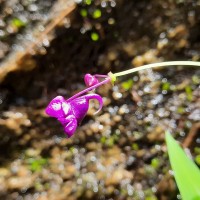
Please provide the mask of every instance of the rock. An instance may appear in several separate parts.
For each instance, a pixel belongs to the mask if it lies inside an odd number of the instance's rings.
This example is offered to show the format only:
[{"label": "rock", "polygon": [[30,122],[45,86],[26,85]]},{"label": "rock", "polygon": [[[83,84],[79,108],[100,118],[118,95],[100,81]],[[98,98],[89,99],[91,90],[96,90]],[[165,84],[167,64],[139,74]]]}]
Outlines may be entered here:
[{"label": "rock", "polygon": [[8,188],[11,189],[26,189],[31,187],[34,183],[34,178],[31,176],[27,176],[25,177],[12,177],[8,179],[7,184]]},{"label": "rock", "polygon": [[5,168],[0,168],[0,177],[6,177],[11,175],[9,174],[11,174],[9,170]]},{"label": "rock", "polygon": [[181,38],[187,35],[188,32],[186,26],[184,24],[180,24],[178,25],[174,28],[169,30],[168,35],[169,38],[173,38],[177,37]]},{"label": "rock", "polygon": [[145,61],[143,57],[141,56],[136,56],[132,61],[132,65],[138,67],[138,66],[142,66],[143,65]]},{"label": "rock", "polygon": [[22,126],[26,126],[27,127],[31,126],[31,122],[28,118],[27,114],[19,111],[18,110],[14,110],[12,111],[8,111],[3,113],[3,115],[5,119],[0,119],[0,125],[4,125],[8,128],[14,131],[18,134],[20,135],[22,132]]},{"label": "rock", "polygon": [[124,179],[133,179],[133,174],[130,172],[124,169],[120,168],[116,169],[118,170],[113,171],[110,175],[111,176],[108,176],[105,182],[105,183],[107,186],[111,185],[115,185],[120,184],[120,182]]},{"label": "rock", "polygon": [[106,194],[111,195],[114,193],[115,189],[115,187],[111,185],[107,187],[106,190]]},{"label": "rock", "polygon": [[38,149],[28,148],[30,149],[27,149],[25,153],[27,155],[25,156],[31,157],[35,157],[39,155],[40,154],[40,150]]},{"label": "rock", "polygon": [[115,115],[113,118],[114,121],[116,122],[120,122],[122,119],[123,118],[119,115]]},{"label": "rock", "polygon": [[67,165],[65,165],[63,170],[61,170],[61,177],[64,179],[68,179],[74,176],[76,172],[76,168],[75,165],[71,164]]},{"label": "rock", "polygon": [[6,179],[4,177],[0,177],[0,190],[1,194],[7,190],[7,188]]},{"label": "rock", "polygon": [[190,119],[196,121],[200,121],[200,108],[198,108],[194,110],[188,117]]},{"label": "rock", "polygon": [[93,150],[98,150],[100,148],[101,144],[94,142],[90,142],[86,144],[86,147],[87,149],[92,151]]},{"label": "rock", "polygon": [[26,168],[28,167],[23,166],[19,166],[19,168],[17,174],[19,177],[27,177],[31,175],[31,171]]},{"label": "rock", "polygon": [[151,142],[159,141],[163,141],[164,140],[164,136],[165,130],[163,127],[159,126],[155,127],[147,136],[148,140]]}]

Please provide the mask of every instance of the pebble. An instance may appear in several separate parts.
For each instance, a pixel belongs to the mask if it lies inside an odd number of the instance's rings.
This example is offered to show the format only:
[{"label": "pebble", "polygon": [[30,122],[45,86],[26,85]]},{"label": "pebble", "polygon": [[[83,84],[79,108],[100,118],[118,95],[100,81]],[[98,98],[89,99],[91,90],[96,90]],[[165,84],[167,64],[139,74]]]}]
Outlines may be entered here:
[{"label": "pebble", "polygon": [[20,189],[25,188],[23,189],[31,187],[34,183],[34,178],[31,176],[27,176],[25,177],[12,177],[7,180],[7,184],[10,189]]},{"label": "pebble", "polygon": [[101,145],[101,144],[93,142],[90,142],[86,144],[86,148],[90,151],[94,151],[99,149]]},{"label": "pebble", "polygon": [[160,126],[155,127],[150,133],[148,133],[147,137],[149,141],[153,142],[160,141],[164,141],[164,136],[165,138],[164,134],[165,136],[164,132],[165,134],[165,128]]},{"label": "pebble", "polygon": [[10,171],[6,168],[0,168],[0,177],[7,177],[11,175]]},{"label": "pebble", "polygon": [[133,179],[133,174],[130,172],[124,169],[118,168],[120,169],[117,169],[113,172],[111,174],[106,180],[105,183],[107,186],[111,185],[115,185],[120,184],[121,181],[125,179]]},{"label": "pebble", "polygon": [[62,179],[66,179],[64,180],[72,178],[75,174],[76,173],[76,169],[75,165],[71,164],[66,164],[62,167],[64,168],[59,170],[61,175]]}]

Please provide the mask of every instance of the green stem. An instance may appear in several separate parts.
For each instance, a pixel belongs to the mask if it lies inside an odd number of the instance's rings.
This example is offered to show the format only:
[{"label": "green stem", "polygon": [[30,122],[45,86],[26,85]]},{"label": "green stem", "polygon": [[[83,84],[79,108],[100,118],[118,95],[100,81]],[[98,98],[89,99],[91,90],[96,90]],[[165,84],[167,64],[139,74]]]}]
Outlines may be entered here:
[{"label": "green stem", "polygon": [[190,61],[168,61],[170,62],[166,62],[154,63],[145,65],[135,68],[120,72],[112,74],[112,76],[116,78],[117,77],[126,75],[132,73],[152,68],[160,67],[173,66],[177,65],[188,66],[196,66],[200,67],[200,62]]}]

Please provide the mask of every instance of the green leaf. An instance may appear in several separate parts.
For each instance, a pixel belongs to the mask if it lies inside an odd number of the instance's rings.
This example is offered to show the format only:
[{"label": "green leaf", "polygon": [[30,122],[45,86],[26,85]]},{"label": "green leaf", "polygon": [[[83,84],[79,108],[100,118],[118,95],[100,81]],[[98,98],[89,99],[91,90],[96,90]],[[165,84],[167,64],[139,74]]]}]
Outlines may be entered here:
[{"label": "green leaf", "polygon": [[89,5],[92,3],[92,0],[85,0],[85,2],[88,6]]},{"label": "green leaf", "polygon": [[28,163],[31,170],[32,171],[34,172],[41,171],[43,166],[47,164],[48,162],[49,161],[45,158],[40,158],[36,159],[34,158],[30,158],[29,160],[28,158]]},{"label": "green leaf", "polygon": [[187,97],[188,101],[192,101],[193,98],[192,93],[192,88],[190,86],[186,86],[185,90]]},{"label": "green leaf", "polygon": [[88,14],[86,9],[81,9],[80,13],[82,17],[87,17]]},{"label": "green leaf", "polygon": [[166,82],[162,84],[162,90],[164,90],[169,91],[170,89],[170,83],[168,82]]},{"label": "green leaf", "polygon": [[130,80],[125,81],[121,84],[124,90],[125,89],[126,90],[130,90],[132,88],[133,84],[133,80],[132,79],[128,79]]},{"label": "green leaf", "polygon": [[187,156],[183,150],[173,138],[169,132],[167,132],[166,135],[166,139],[168,151],[169,156],[171,165],[174,172],[174,176],[179,189],[183,200],[200,200],[200,171],[199,169],[191,159],[187,157]]},{"label": "green leaf", "polygon": [[24,27],[26,24],[26,23],[22,21],[22,20],[18,18],[14,18],[14,20],[13,18],[11,22],[12,24],[12,25],[18,28]]},{"label": "green leaf", "polygon": [[91,39],[94,41],[98,41],[99,40],[99,36],[96,32],[92,32],[91,35]]},{"label": "green leaf", "polygon": [[96,9],[93,13],[93,18],[95,18],[96,19],[101,17],[101,10],[100,9]]}]

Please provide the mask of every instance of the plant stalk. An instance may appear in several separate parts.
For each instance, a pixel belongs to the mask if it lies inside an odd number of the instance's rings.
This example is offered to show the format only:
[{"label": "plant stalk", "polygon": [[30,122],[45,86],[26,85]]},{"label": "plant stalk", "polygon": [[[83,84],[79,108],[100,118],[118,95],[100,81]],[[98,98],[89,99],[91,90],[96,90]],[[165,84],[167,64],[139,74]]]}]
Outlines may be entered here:
[{"label": "plant stalk", "polygon": [[200,67],[200,62],[192,61],[169,61],[165,62],[155,63],[145,65],[135,68],[131,69],[116,73],[112,74],[116,77],[123,76],[129,74],[140,71],[152,68],[160,67],[175,66],[179,65],[182,66],[196,66]]}]

